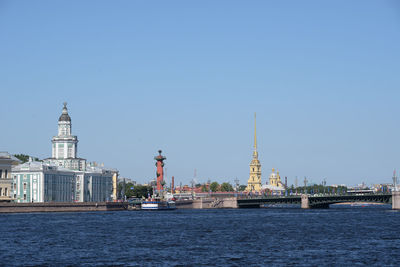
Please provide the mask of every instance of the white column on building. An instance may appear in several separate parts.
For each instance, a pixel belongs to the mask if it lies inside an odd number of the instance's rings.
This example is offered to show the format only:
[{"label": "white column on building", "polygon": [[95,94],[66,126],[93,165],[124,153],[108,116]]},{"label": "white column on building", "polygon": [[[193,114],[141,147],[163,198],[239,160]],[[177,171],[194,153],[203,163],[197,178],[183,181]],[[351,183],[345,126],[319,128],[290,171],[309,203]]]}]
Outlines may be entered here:
[{"label": "white column on building", "polygon": [[34,174],[33,173],[28,177],[30,177],[29,180],[29,186],[30,194],[29,199],[27,198],[28,203],[29,202],[32,202],[33,200],[33,178]]}]

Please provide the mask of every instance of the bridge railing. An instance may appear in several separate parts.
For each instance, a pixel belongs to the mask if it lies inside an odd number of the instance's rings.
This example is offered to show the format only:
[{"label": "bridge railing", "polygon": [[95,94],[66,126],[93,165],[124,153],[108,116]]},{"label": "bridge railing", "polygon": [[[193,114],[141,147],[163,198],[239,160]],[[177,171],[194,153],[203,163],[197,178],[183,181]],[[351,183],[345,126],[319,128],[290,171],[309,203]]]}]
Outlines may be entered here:
[{"label": "bridge railing", "polygon": [[[316,194],[306,194],[309,197],[327,197],[348,196],[378,196],[383,195],[381,196],[391,195],[391,193],[387,193],[378,192],[374,193],[361,193],[356,194],[352,193],[336,193]],[[244,195],[238,195],[238,199],[250,199],[271,198],[295,198],[300,197],[305,194],[300,194],[298,193],[299,194],[281,195],[272,195],[268,194],[258,195],[250,195],[252,194]]]}]

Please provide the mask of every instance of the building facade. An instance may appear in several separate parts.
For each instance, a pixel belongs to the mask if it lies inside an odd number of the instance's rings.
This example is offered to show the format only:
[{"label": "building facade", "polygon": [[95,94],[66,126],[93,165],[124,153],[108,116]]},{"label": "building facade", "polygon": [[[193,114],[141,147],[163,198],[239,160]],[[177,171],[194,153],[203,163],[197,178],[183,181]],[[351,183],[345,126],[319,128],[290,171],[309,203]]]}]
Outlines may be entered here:
[{"label": "building facade", "polygon": [[116,198],[116,181],[118,174],[117,170],[97,166],[97,164],[87,164],[85,159],[77,157],[77,147],[78,141],[77,136],[71,135],[71,120],[65,102],[62,113],[58,121],[58,135],[52,138],[52,157],[39,162],[30,161],[12,168],[12,183],[11,185],[13,197],[17,202],[98,202],[115,200]]},{"label": "building facade", "polygon": [[12,188],[12,166],[16,166],[15,165],[20,163],[20,160],[19,160],[13,156],[6,152],[0,152],[0,201],[10,201],[13,199]]},{"label": "building facade", "polygon": [[255,115],[254,136],[254,145],[253,158],[250,164],[250,173],[247,186],[246,189],[247,192],[260,192],[262,184],[261,183],[261,164],[258,158],[257,146],[256,127],[256,113]]},{"label": "building facade", "polygon": [[271,193],[275,195],[282,195],[285,191],[285,185],[282,183],[279,171],[275,172],[275,169],[273,168],[271,173],[269,177],[269,182],[265,185],[263,185],[262,189]]},{"label": "building facade", "polygon": [[13,196],[16,202],[71,202],[75,200],[75,191],[76,177],[74,172],[54,165],[49,165],[42,162],[36,162],[30,161],[23,164],[13,167]]},{"label": "building facade", "polygon": [[52,138],[52,157],[44,160],[46,162],[57,166],[61,166],[68,169],[75,170],[84,171],[86,168],[86,159],[79,158],[77,157],[78,147],[78,140],[77,136],[72,135],[72,127],[71,118],[68,113],[67,104],[68,103],[64,103],[61,116],[59,117],[58,124],[58,135]]},{"label": "building facade", "polygon": [[273,167],[272,172],[269,177],[269,185],[277,187],[284,188],[284,186],[281,180],[281,178],[278,170],[275,174],[275,170]]},{"label": "building facade", "polygon": [[13,181],[12,185],[13,191],[13,198],[18,202],[94,202],[109,201],[113,199],[112,193],[113,189],[113,177],[117,171],[108,169],[95,167],[90,167],[86,172],[71,170],[59,166],[51,165],[41,162],[33,162],[31,161],[26,163],[13,167]]}]

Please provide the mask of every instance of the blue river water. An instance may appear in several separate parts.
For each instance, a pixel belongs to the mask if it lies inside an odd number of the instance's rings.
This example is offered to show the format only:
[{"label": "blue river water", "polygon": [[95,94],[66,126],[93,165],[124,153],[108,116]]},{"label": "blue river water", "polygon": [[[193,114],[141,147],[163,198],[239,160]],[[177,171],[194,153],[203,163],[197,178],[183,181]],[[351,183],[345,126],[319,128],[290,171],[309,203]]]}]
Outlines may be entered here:
[{"label": "blue river water", "polygon": [[61,266],[70,265],[103,266],[107,265],[122,266],[253,266],[280,265],[313,266],[327,265],[332,266],[366,265],[387,266],[400,266],[400,212],[392,211],[389,206],[360,207],[347,208],[343,206],[322,210],[303,210],[295,208],[243,209],[189,210],[163,211],[127,211],[113,212],[0,214],[0,245],[1,265],[11,266],[20,265],[40,265]]}]

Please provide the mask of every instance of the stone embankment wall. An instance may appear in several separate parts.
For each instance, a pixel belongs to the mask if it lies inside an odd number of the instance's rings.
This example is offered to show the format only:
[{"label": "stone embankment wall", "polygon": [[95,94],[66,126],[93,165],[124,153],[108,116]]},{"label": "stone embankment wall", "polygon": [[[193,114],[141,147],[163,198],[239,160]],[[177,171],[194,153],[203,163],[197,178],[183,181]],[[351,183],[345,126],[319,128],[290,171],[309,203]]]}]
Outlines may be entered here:
[{"label": "stone embankment wall", "polygon": [[214,198],[199,198],[201,199],[194,200],[192,209],[205,209],[212,208],[211,206],[212,202],[213,204]]},{"label": "stone embankment wall", "polygon": [[193,208],[193,204],[194,200],[176,200],[175,203],[177,209],[191,209]]},{"label": "stone embankment wall", "polygon": [[53,202],[51,203],[0,203],[0,213],[15,213],[38,212],[74,212],[97,211],[114,211],[123,210],[127,209],[127,203],[115,202],[86,202],[80,203],[58,202]]},{"label": "stone embankment wall", "polygon": [[176,207],[179,209],[201,209],[222,208],[237,208],[237,198],[232,197],[230,198],[203,198],[192,200],[177,200],[176,203]]},{"label": "stone embankment wall", "polygon": [[223,201],[223,208],[238,208],[237,202],[237,198],[235,197],[231,197],[233,198],[224,198]]}]

